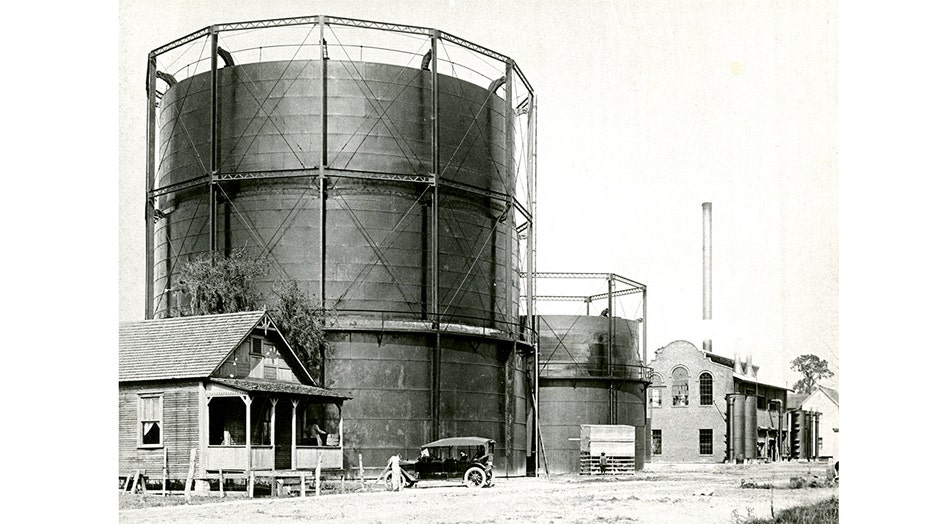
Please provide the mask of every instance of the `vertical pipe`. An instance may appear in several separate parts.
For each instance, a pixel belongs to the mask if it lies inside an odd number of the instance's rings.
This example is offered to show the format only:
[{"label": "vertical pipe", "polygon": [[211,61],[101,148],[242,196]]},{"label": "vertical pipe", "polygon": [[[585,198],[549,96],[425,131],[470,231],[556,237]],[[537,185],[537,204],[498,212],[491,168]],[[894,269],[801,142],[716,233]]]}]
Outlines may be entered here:
[{"label": "vertical pipe", "polygon": [[217,86],[218,44],[219,33],[216,26],[211,26],[210,30],[211,40],[211,112],[210,135],[210,158],[209,165],[210,171],[208,196],[209,200],[209,246],[212,263],[217,248],[216,231],[217,213],[216,200],[217,164],[218,152],[217,141],[218,113]]},{"label": "vertical pipe", "polygon": [[327,118],[327,62],[325,36],[326,22],[326,16],[319,15],[319,59],[321,71],[320,118],[321,129],[320,156],[318,164],[319,201],[319,220],[320,272],[319,288],[321,307],[326,309],[326,215],[327,181],[326,171],[327,159],[327,135],[328,131]]},{"label": "vertical pipe", "polygon": [[431,237],[430,241],[431,261],[431,313],[435,336],[432,358],[431,425],[431,439],[435,440],[440,438],[440,346],[439,263],[439,174],[440,170],[439,137],[439,98],[438,51],[437,46],[440,35],[439,30],[434,30],[431,39],[431,159],[432,183],[431,216]]},{"label": "vertical pipe", "polygon": [[148,60],[147,81],[147,134],[145,206],[144,213],[146,226],[145,249],[145,319],[152,319],[154,315],[154,210],[155,201],[150,196],[150,192],[154,189],[155,173],[156,105],[156,83],[157,59],[155,55],[150,55]]},{"label": "vertical pipe", "polygon": [[733,421],[734,413],[734,396],[729,393],[726,397],[726,462],[735,462],[733,439],[734,441],[734,425]]},{"label": "vertical pipe", "polygon": [[645,285],[642,290],[642,366],[648,366],[648,359],[647,326],[647,288]]}]

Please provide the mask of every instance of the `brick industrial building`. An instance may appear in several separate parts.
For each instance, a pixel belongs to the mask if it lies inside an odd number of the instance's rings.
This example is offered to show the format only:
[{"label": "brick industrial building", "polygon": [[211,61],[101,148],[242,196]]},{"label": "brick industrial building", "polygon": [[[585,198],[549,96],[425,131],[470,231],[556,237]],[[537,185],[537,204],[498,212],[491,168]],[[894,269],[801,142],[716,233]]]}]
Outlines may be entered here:
[{"label": "brick industrial building", "polygon": [[742,361],[703,351],[687,341],[678,340],[670,343],[655,352],[655,357],[649,366],[653,371],[648,397],[651,434],[651,461],[656,462],[722,462],[726,460],[727,404],[726,395],[741,394],[756,398],[757,458],[776,459],[785,454],[788,433],[787,424],[780,419],[786,405],[788,388],[762,383],[757,378],[758,366],[753,365],[750,357]]}]

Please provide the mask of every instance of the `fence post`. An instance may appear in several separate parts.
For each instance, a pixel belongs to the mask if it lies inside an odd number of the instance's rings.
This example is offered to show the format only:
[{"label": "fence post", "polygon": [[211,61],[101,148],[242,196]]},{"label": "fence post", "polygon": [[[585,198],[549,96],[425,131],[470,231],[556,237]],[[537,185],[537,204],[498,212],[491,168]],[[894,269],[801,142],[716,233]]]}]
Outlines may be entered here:
[{"label": "fence post", "polygon": [[168,453],[167,446],[163,448],[163,453],[162,486],[162,496],[166,497],[168,493],[167,481],[168,479]]},{"label": "fence post", "polygon": [[192,448],[190,453],[189,466],[188,474],[187,474],[185,486],[185,499],[190,502],[191,498],[191,491],[194,478],[195,468],[195,464],[197,453],[197,448]]},{"label": "fence post", "polygon": [[318,454],[318,460],[315,472],[315,496],[320,496],[320,481],[321,465],[322,455]]},{"label": "fence post", "polygon": [[358,454],[359,460],[359,472],[360,486],[361,490],[365,490],[364,474],[362,454]]}]

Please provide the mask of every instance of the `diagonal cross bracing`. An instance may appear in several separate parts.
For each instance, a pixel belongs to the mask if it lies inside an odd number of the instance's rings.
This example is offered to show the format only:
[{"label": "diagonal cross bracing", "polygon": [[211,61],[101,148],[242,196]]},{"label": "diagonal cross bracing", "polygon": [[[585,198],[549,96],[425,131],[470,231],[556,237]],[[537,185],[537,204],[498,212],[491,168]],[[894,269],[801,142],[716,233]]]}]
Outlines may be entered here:
[{"label": "diagonal cross bracing", "polygon": [[[394,225],[392,229],[378,246],[380,250],[383,245],[386,249],[392,245],[399,232],[399,226],[406,220],[409,215],[417,206],[428,192],[431,187],[426,187]],[[354,287],[356,287],[361,280],[367,276],[379,261],[378,251],[374,256],[358,274],[336,301],[334,307],[343,301]]]},{"label": "diagonal cross bracing", "polygon": [[[505,180],[494,159],[492,152],[492,145],[483,132],[480,126],[476,126],[478,136],[476,140],[480,137],[485,145],[485,149],[489,159],[489,163],[492,169],[498,177],[504,188],[509,189],[509,184]],[[450,57],[444,45],[444,51],[447,55],[447,61],[451,64],[453,75],[458,81],[456,84],[459,90],[460,97],[454,97],[458,102],[460,109],[464,110],[467,114],[473,114],[470,108],[463,107],[463,100],[468,100],[463,89],[461,82],[456,73],[455,64]],[[478,119],[478,111],[473,117],[474,121]],[[491,90],[487,96],[486,101],[490,98],[492,94]],[[461,168],[462,163],[453,175],[455,176]],[[452,154],[448,163],[452,162],[453,155]],[[484,101],[482,107],[486,107]],[[507,158],[505,162],[511,162]]]},{"label": "diagonal cross bracing", "polygon": [[[497,228],[494,225],[473,258],[469,268],[453,294],[449,299],[449,301],[443,300],[448,304],[440,315],[440,319],[442,319],[453,304],[452,303],[459,293],[464,285],[471,275],[478,261],[495,232]],[[510,208],[506,205],[505,209],[495,222],[496,225],[506,214]],[[460,298],[460,301],[455,305],[458,307],[463,298]]]},{"label": "diagonal cross bracing", "polygon": [[[341,64],[353,80],[360,88],[364,88],[365,100],[377,111],[377,118],[385,125],[390,136],[396,144],[403,155],[410,165],[414,173],[418,172],[418,168],[405,150],[406,145],[411,154],[418,162],[418,164],[423,164],[423,160],[419,157],[415,151],[405,139],[395,123],[387,114],[387,108],[383,107],[381,101],[375,94],[368,82],[356,66],[355,62],[351,61],[355,75],[348,68],[345,61],[340,61]],[[331,33],[337,41],[338,46],[344,47],[337,35],[331,29]]]},{"label": "diagonal cross bracing", "polygon": [[[421,77],[421,72],[417,70],[412,73],[410,79],[402,86],[391,100],[385,110],[386,114],[397,101],[400,97],[413,83],[413,82]],[[365,118],[347,139],[343,146],[328,163],[332,164],[336,162],[340,155],[343,154],[346,148],[359,132],[366,123]],[[414,57],[420,54],[427,42],[426,40],[408,62],[405,67],[400,70],[398,74],[390,85],[395,85],[406,72],[410,72],[407,69]],[[344,168],[348,167],[351,162],[365,141],[363,138],[353,151],[349,159],[344,163]],[[364,134],[367,138],[378,123],[380,119],[374,119],[369,127]]]},{"label": "diagonal cross bracing", "polygon": [[[451,221],[444,217],[443,220],[451,229],[454,227],[459,230],[462,236],[452,235],[460,249],[464,253],[468,251],[467,246],[464,245],[462,241],[468,237],[460,222],[455,220]],[[494,297],[491,297],[493,306],[503,317],[507,317],[506,312],[502,311]],[[485,282],[487,284],[494,284],[484,272],[479,272],[479,274]],[[500,222],[497,218],[492,225],[492,230],[490,233],[490,238],[494,235],[497,224]],[[455,307],[459,307],[465,297],[465,292],[460,298]],[[476,255],[476,261],[484,252],[484,246]],[[468,275],[472,268],[466,272],[468,277]],[[507,303],[505,307],[510,307]]]},{"label": "diagonal cross bracing", "polygon": [[[242,140],[246,131],[252,124],[261,112],[265,112],[267,118],[246,147],[241,158],[233,170],[237,171],[266,123],[270,122],[289,148],[302,167],[306,167],[286,137],[274,122],[270,113],[265,108],[266,103],[282,80],[301,49],[313,32],[313,27],[305,36],[284,68],[281,74],[270,88],[267,95],[260,101],[250,88],[250,84],[255,85],[256,83],[246,72],[245,68],[238,69],[246,78],[249,83],[244,83],[249,93],[258,104],[257,109],[244,128],[244,134],[239,135],[229,151],[234,151]],[[281,101],[311,62],[307,60],[297,75],[293,78],[272,108],[273,113]]]},{"label": "diagonal cross bracing", "polygon": [[401,284],[402,280],[397,276],[385,254],[371,236],[361,221],[346,201],[343,196],[339,194],[333,195],[339,198],[338,202],[349,214],[355,226],[363,236],[366,241],[376,254],[401,294],[412,313],[418,314],[411,305],[419,302],[411,299],[404,290]]},{"label": "diagonal cross bracing", "polygon": [[545,317],[541,316],[538,317],[556,337],[558,337],[556,345],[547,360],[541,367],[546,367],[550,362],[558,349],[562,346],[566,351],[573,363],[579,368],[580,364],[576,361],[568,347],[564,344],[564,340],[572,330],[575,325],[581,316],[577,315],[573,322],[562,336],[548,323]]}]

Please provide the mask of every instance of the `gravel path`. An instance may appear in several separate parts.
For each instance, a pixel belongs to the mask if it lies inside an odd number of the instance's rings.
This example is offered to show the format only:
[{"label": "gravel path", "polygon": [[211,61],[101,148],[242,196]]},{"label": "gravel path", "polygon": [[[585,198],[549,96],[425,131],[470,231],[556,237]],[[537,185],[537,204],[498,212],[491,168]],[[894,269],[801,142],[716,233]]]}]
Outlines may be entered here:
[{"label": "gravel path", "polygon": [[838,495],[837,487],[794,489],[741,489],[741,480],[784,486],[793,478],[811,474],[824,480],[826,465],[781,463],[745,465],[648,465],[645,471],[624,477],[584,477],[573,475],[539,478],[498,479],[491,489],[473,489],[453,485],[425,486],[394,493],[382,491],[306,498],[239,499],[213,503],[121,510],[121,523],[242,522],[429,522],[515,522],[556,523],[599,522],[678,523],[682,522],[725,523],[739,522],[749,516],[770,517],[772,504],[774,512]]}]

